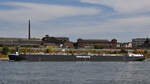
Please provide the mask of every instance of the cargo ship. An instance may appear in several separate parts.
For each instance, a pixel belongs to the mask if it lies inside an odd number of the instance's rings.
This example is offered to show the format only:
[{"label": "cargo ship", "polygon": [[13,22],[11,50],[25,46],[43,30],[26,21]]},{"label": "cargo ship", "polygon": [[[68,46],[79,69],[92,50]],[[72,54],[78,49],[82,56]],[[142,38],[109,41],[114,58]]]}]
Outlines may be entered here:
[{"label": "cargo ship", "polygon": [[145,58],[145,56],[140,54],[126,54],[124,55],[110,54],[94,55],[93,56],[91,55],[58,55],[42,54],[20,54],[16,53],[18,54],[11,54],[7,56],[9,56],[9,60],[12,61],[143,61]]}]

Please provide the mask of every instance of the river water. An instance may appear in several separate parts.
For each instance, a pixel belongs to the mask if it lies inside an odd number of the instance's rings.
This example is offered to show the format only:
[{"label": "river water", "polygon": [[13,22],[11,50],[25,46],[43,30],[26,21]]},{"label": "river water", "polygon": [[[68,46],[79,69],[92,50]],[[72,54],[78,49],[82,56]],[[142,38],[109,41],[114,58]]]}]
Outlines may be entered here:
[{"label": "river water", "polygon": [[0,84],[150,84],[150,62],[13,62],[1,61],[0,64]]}]

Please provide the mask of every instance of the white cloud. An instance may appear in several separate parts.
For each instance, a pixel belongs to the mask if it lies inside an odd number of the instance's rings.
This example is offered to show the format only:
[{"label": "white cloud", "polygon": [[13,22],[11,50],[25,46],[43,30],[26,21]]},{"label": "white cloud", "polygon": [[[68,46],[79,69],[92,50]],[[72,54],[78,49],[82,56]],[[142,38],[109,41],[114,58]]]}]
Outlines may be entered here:
[{"label": "white cloud", "polygon": [[59,18],[72,16],[85,15],[94,15],[100,13],[100,10],[96,9],[97,8],[87,7],[82,7],[68,6],[60,5],[44,4],[34,3],[12,2],[8,2],[6,3],[2,3],[3,5],[15,7],[16,8],[4,10],[0,10],[0,20],[5,20],[11,22],[9,21],[13,22],[15,21],[20,22],[24,21],[30,17],[31,19],[32,17],[32,21],[45,21],[54,19]]},{"label": "white cloud", "polygon": [[137,12],[138,13],[150,11],[149,7],[150,9],[150,0],[80,0],[81,2],[86,3],[94,4],[103,5],[113,8],[114,10],[120,13],[136,13]]},{"label": "white cloud", "polygon": [[[0,21],[13,22],[10,26],[10,24],[1,26],[1,28],[6,28],[5,30],[1,31],[1,35],[6,36],[6,35],[11,36],[22,36],[27,35],[26,24],[22,24],[31,16],[32,22],[36,22],[34,26],[34,24],[32,24],[32,35],[36,37],[37,36],[43,36],[46,34],[54,35],[58,36],[75,35],[92,34],[110,33],[125,32],[137,32],[135,33],[144,32],[150,32],[149,28],[150,24],[150,16],[134,16],[126,18],[116,18],[110,19],[112,18],[106,18],[108,19],[107,21],[104,17],[102,20],[97,20],[102,18],[90,19],[94,17],[94,18],[98,16],[94,16],[95,15],[101,13],[100,9],[98,9],[91,7],[85,7],[67,6],[63,5],[45,4],[33,3],[13,2],[6,3],[2,3],[4,4],[2,5],[15,7],[16,8],[6,9],[1,9],[0,12]],[[150,5],[150,1],[146,0],[96,0],[81,0],[81,2],[85,2],[87,3],[105,5],[111,7],[116,11],[120,13],[129,13],[146,12],[150,10]],[[74,20],[75,19],[71,19],[66,21],[60,21],[63,17],[79,16],[82,15],[86,16],[88,17],[83,17],[85,18],[78,17]],[[43,23],[40,22],[42,21],[55,20],[53,19],[57,19],[56,21],[60,22],[58,23],[54,22],[54,24],[49,22]],[[88,16],[89,15],[93,16],[89,18]],[[16,31],[13,29],[19,29]],[[8,29],[10,33],[6,33],[8,32]]]},{"label": "white cloud", "polygon": [[[150,30],[149,31],[150,21],[150,16],[141,16],[137,17],[123,18],[118,18],[107,20],[108,21],[100,22],[96,21],[91,23],[89,22],[81,24],[80,25],[80,26],[73,25],[75,26],[73,26],[69,29],[63,30],[66,32],[63,34],[90,34],[111,33],[126,32],[132,32],[136,33],[145,32],[149,32]],[[59,32],[62,33],[64,32]],[[94,22],[94,26],[93,24]]]},{"label": "white cloud", "polygon": [[115,32],[113,33],[118,32],[142,32],[147,31],[147,27],[148,29],[150,25],[150,16],[139,16],[137,17],[133,17],[123,18],[113,19],[106,22],[102,25],[102,28],[104,28],[103,31],[106,32]]}]

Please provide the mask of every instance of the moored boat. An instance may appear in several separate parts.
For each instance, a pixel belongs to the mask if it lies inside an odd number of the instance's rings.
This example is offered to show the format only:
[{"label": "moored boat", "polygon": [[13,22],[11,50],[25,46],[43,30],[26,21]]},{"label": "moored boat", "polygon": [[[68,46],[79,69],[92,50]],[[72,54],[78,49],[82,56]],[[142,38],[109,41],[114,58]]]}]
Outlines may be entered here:
[{"label": "moored boat", "polygon": [[143,61],[145,58],[145,56],[140,54],[128,54],[124,55],[110,54],[95,55],[91,56],[93,55],[58,55],[42,54],[20,54],[16,53],[18,54],[11,54],[7,56],[9,56],[9,60],[18,61]]}]

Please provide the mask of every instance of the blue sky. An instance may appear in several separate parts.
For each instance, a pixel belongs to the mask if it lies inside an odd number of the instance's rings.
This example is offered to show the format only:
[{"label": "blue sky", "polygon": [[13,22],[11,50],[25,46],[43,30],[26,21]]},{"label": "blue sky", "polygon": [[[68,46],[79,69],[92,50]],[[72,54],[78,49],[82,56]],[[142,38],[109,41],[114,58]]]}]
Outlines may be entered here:
[{"label": "blue sky", "polygon": [[149,37],[150,35],[150,1],[146,0],[12,0],[0,0],[0,37],[27,37],[28,19],[31,19],[32,37],[40,37],[40,38],[46,35],[47,34],[51,36],[57,36],[70,37],[71,40],[74,41],[79,38],[100,39],[106,39],[110,40],[114,38],[118,39],[120,41],[131,41],[132,38],[134,38]]}]

